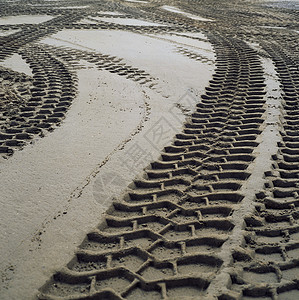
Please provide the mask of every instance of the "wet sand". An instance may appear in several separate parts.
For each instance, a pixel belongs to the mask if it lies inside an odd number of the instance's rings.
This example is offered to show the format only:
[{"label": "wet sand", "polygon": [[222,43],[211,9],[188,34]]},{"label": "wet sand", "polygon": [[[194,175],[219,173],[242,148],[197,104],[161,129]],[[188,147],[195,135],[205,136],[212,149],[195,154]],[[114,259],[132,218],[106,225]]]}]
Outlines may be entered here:
[{"label": "wet sand", "polygon": [[17,6],[5,1],[0,17],[0,91],[1,95],[0,130],[0,205],[1,299],[253,299],[298,299],[298,294],[298,185],[297,180],[298,160],[297,125],[298,79],[298,26],[296,1],[214,3],[206,0],[202,5],[187,2],[115,1],[105,3],[58,1],[31,2]]}]

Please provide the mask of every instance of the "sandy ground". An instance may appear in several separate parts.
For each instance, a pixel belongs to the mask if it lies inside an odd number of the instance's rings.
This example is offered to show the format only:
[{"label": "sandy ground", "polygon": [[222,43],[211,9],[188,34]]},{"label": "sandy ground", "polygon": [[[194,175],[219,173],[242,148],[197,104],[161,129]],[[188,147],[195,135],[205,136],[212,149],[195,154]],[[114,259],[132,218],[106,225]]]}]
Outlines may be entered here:
[{"label": "sandy ground", "polygon": [[[186,117],[180,109],[192,110],[200,94],[210,79],[214,68],[211,62],[214,58],[212,46],[207,42],[199,42],[183,37],[152,35],[148,37],[123,31],[63,31],[40,42],[52,45],[70,47],[82,50],[94,51],[123,58],[126,63],[145,70],[155,78],[158,83],[153,88],[143,87],[138,84],[108,72],[97,70],[93,64],[81,61],[85,69],[77,71],[79,93],[71,107],[62,125],[42,139],[36,139],[22,151],[15,153],[13,157],[1,162],[1,204],[1,240],[2,266],[8,267],[7,276],[9,287],[3,295],[9,299],[28,298],[53,272],[70,259],[76,246],[81,242],[85,234],[98,224],[99,217],[111,203],[113,197],[118,197],[137,174],[152,161],[158,158],[160,150],[170,142],[175,133],[180,131]],[[187,47],[208,58],[210,62],[192,61],[175,51],[177,45]],[[15,55],[1,64],[19,72],[26,72],[29,67]],[[69,250],[59,257],[56,255],[65,247]],[[24,281],[23,272],[31,274]],[[181,109],[175,107],[179,102]],[[134,39],[134,44],[127,42]],[[26,291],[21,287],[26,284]]]},{"label": "sandy ground", "polygon": [[202,2],[121,0],[102,2],[34,0],[29,2],[0,1],[0,265],[1,269],[0,298],[5,300],[18,299],[214,299],[253,299],[292,300],[299,298],[298,273],[299,238],[298,211],[299,202],[298,177],[299,162],[298,109],[298,1],[206,1]]},{"label": "sandy ground", "polygon": [[17,72],[24,73],[29,76],[33,76],[32,71],[28,65],[22,58],[19,54],[15,54],[13,55],[4,61],[2,62],[0,62],[0,65],[6,68],[12,69],[13,70]]},{"label": "sandy ground", "polygon": [[14,16],[2,17],[0,20],[0,25],[8,25],[27,24],[36,24],[45,22],[52,19],[53,17],[45,15],[34,15],[36,16],[28,15],[21,15],[19,16]]},{"label": "sandy ground", "polygon": [[182,14],[182,15],[187,17],[188,18],[195,20],[202,21],[213,21],[210,19],[204,18],[197,15],[192,14],[185,12],[180,9],[176,7],[164,5],[161,8],[167,11],[173,12],[178,14]]}]

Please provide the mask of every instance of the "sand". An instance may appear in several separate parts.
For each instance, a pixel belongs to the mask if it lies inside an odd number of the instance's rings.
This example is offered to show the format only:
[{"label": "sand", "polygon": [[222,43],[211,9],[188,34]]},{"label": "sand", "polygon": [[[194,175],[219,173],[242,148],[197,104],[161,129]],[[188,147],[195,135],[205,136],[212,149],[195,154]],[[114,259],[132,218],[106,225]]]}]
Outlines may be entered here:
[{"label": "sand", "polygon": [[197,15],[192,14],[185,12],[180,9],[176,7],[164,5],[161,8],[167,11],[175,13],[180,14],[188,18],[195,20],[208,22],[213,21],[213,20],[201,17]]},{"label": "sand", "polygon": [[1,17],[0,20],[0,25],[8,25],[27,24],[37,24],[45,22],[50,20],[54,17],[46,15],[21,15],[19,16],[13,16]]},{"label": "sand", "polygon": [[18,32],[21,30],[0,30],[0,36],[7,36]]},{"label": "sand", "polygon": [[143,21],[141,20],[128,18],[124,19],[120,19],[103,17],[92,17],[92,19],[93,19],[105,22],[111,23],[124,25],[139,26],[163,26],[165,25],[161,24],[151,22]]},{"label": "sand", "polygon": [[78,2],[48,0],[41,2],[4,2],[0,11],[0,259],[1,272],[0,299],[22,299],[297,299],[299,274],[298,179],[298,26],[296,1],[205,1],[200,3],[176,1],[138,1]]},{"label": "sand", "polygon": [[[0,192],[3,196],[2,213],[1,239],[7,241],[1,245],[2,263],[14,265],[14,274],[7,295],[14,291],[11,295],[29,297],[57,267],[67,262],[74,250],[74,245],[79,244],[86,232],[97,225],[99,215],[105,211],[110,204],[113,197],[119,196],[136,175],[153,160],[158,158],[160,149],[169,144],[175,133],[181,130],[185,115],[174,105],[177,103],[189,110],[194,109],[196,99],[211,78],[214,67],[211,63],[190,60],[176,51],[174,45],[181,45],[181,38],[161,40],[159,35],[149,37],[122,31],[74,31],[70,30],[61,32],[40,41],[41,44],[69,47],[81,50],[93,51],[123,58],[123,63],[142,69],[153,76],[153,88],[144,86],[109,72],[97,70],[93,64],[82,61],[84,69],[77,71],[79,92],[67,114],[66,118],[62,125],[44,138],[36,138],[20,152],[16,152],[11,159],[1,161],[1,184]],[[213,58],[213,50],[208,42],[197,42],[184,38],[184,45]],[[12,70],[22,71],[17,60],[10,58],[4,62],[7,67],[13,61]],[[61,257],[57,257],[57,247],[64,248],[67,242],[70,251]],[[152,135],[157,126],[162,126],[164,133],[160,136]],[[21,274],[28,269],[32,275],[25,280]],[[21,282],[27,285],[26,291],[15,287]],[[135,159],[134,149],[142,153]],[[116,184],[105,185],[114,179],[118,180]],[[126,41],[134,39],[134,46]],[[13,224],[6,221],[14,218]],[[87,223],[84,214],[89,216]],[[18,204],[16,208],[14,204],[16,200]],[[63,232],[57,228],[64,228]]]},{"label": "sand", "polygon": [[0,65],[4,67],[8,68],[14,71],[26,74],[26,75],[31,76],[33,75],[31,70],[29,66],[22,58],[19,54],[13,54],[13,55],[2,62],[0,62]]}]

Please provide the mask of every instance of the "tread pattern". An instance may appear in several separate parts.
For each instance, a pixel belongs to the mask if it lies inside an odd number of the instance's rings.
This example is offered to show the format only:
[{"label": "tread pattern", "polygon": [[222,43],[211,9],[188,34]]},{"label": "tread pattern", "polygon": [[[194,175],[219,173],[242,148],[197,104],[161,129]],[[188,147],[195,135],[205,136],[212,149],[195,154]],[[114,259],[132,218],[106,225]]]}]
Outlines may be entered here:
[{"label": "tread pattern", "polygon": [[[0,35],[0,62],[15,53],[20,54],[32,70],[33,77],[0,67],[0,155],[6,158],[47,131],[52,131],[64,118],[77,93],[76,69],[83,68],[82,59],[93,64],[100,70],[105,70],[154,89],[159,82],[146,71],[128,65],[122,58],[100,53],[40,44],[41,39],[64,29],[81,30],[123,30],[141,34],[167,34],[183,36],[187,33],[205,32],[216,53],[216,70],[195,110],[187,120],[181,133],[177,134],[171,144],[163,149],[160,159],[150,164],[141,175],[130,184],[125,194],[113,203],[97,228],[89,233],[78,249],[74,258],[61,270],[55,273],[39,291],[39,299],[191,299],[195,298],[227,300],[248,299],[299,299],[299,272],[298,179],[299,155],[298,124],[299,83],[298,12],[287,1],[261,4],[238,1],[213,1],[177,0],[171,4],[189,13],[213,20],[213,22],[204,22],[161,9],[165,2],[132,3],[123,1],[88,1],[83,9],[58,9],[69,5],[69,1],[48,4],[33,0],[16,4],[0,0],[0,16],[45,14],[54,17],[49,21],[38,24],[0,25],[0,32],[15,30],[11,35]],[[274,62],[282,91],[281,127],[277,153],[272,153],[272,168],[264,171],[266,182],[263,190],[256,194],[254,200],[255,211],[245,218],[238,249],[231,249],[228,263],[224,261],[222,254],[234,236],[233,230],[241,224],[234,219],[244,202],[242,191],[249,177],[264,126],[266,110],[266,88],[260,56],[265,56]],[[161,26],[143,26],[123,25],[94,19],[93,17],[107,17],[116,19],[135,18],[161,24]],[[215,63],[185,47],[176,47],[175,51],[191,59],[211,63]],[[220,290],[208,289],[229,269],[228,280]],[[247,42],[258,43],[261,51],[252,50]],[[114,15],[115,10],[122,15]]]},{"label": "tread pattern", "polygon": [[13,105],[13,109],[9,110],[7,105],[3,113],[2,124],[0,131],[0,152],[4,155],[12,155],[15,149],[20,149],[37,135],[44,136],[43,130],[53,131],[53,125],[58,124],[64,117],[66,111],[76,94],[76,75],[62,62],[58,60],[55,56],[48,52],[42,47],[32,45],[25,50],[19,52],[28,63],[33,73],[32,79],[21,74],[15,79],[19,77],[27,83],[24,87],[16,91],[10,88],[9,91],[15,99],[21,99],[19,105]]},{"label": "tread pattern", "polygon": [[15,150],[23,148],[27,143],[32,141],[36,136],[43,137],[46,131],[53,131],[55,126],[59,125],[64,118],[69,107],[77,94],[77,88],[76,84],[77,80],[75,70],[84,67],[79,61],[84,60],[95,65],[99,70],[105,70],[120,76],[124,76],[129,80],[135,81],[139,84],[153,88],[158,84],[155,79],[145,71],[128,65],[121,59],[116,57],[88,51],[81,51],[65,47],[63,48],[46,45],[32,44],[19,51],[20,55],[30,67],[33,74],[32,78],[22,73],[18,74],[7,69],[2,69],[0,75],[4,99],[1,103],[3,107],[2,114],[0,121],[0,155],[7,157],[12,155]]},{"label": "tread pattern", "polygon": [[241,41],[223,38],[216,34],[210,37],[217,54],[216,71],[210,84],[182,133],[176,135],[174,142],[161,153],[161,159],[152,163],[143,175],[143,179],[135,180],[124,197],[112,205],[100,226],[88,235],[74,258],[66,268],[54,275],[53,279],[42,288],[41,299],[53,299],[64,294],[73,299],[87,299],[95,297],[110,297],[132,299],[140,294],[149,299],[156,299],[203,295],[210,282],[221,267],[222,261],[217,255],[235,224],[230,216],[244,197],[238,192],[244,181],[250,176],[246,169],[254,159],[252,152],[257,145],[256,138],[261,132],[260,127],[264,110],[264,80],[261,64],[256,53]]},{"label": "tread pattern", "polygon": [[[297,108],[299,99],[299,71],[295,66],[298,62],[298,52],[289,50],[296,49],[293,38],[286,43],[287,47],[263,42],[263,47],[273,59],[280,79],[283,99],[283,110],[284,120],[280,127],[281,142],[278,142],[278,153],[272,155],[272,169],[265,172],[266,183],[263,191],[257,194],[255,199],[256,205],[255,213],[246,219],[246,228],[244,252],[240,257],[235,257],[235,265],[240,266],[231,274],[232,286],[232,293],[229,299],[237,299],[241,296],[246,296],[267,299],[296,299],[299,295],[299,227],[298,223],[299,215],[298,189],[299,151],[298,139],[299,135],[298,118],[299,112]],[[223,299],[227,299],[228,295],[223,295]]]}]

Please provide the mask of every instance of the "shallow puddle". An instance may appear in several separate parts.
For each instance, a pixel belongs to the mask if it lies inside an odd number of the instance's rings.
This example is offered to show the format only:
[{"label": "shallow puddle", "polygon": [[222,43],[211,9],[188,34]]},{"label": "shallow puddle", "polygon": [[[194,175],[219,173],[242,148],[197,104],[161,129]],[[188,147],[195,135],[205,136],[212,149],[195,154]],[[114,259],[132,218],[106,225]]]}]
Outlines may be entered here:
[{"label": "shallow puddle", "polygon": [[195,15],[191,14],[192,13],[187,13],[183,11],[178,8],[171,6],[170,6],[165,5],[161,7],[161,8],[170,12],[181,14],[189,18],[194,20],[210,22],[213,21],[213,20],[205,18]]},{"label": "shallow puddle", "polygon": [[0,20],[0,25],[8,25],[27,24],[37,24],[45,22],[50,20],[54,18],[53,16],[45,15],[20,15],[18,16],[9,16],[1,17]]},{"label": "shallow puddle", "polygon": [[0,63],[2,66],[13,70],[14,71],[22,73],[24,73],[29,76],[33,76],[32,71],[29,66],[22,58],[19,54],[13,54],[12,56],[1,62]]},{"label": "shallow puddle", "polygon": [[92,17],[90,18],[100,21],[123,25],[134,26],[166,26],[162,24],[145,21],[131,18],[117,18],[99,17]]}]

